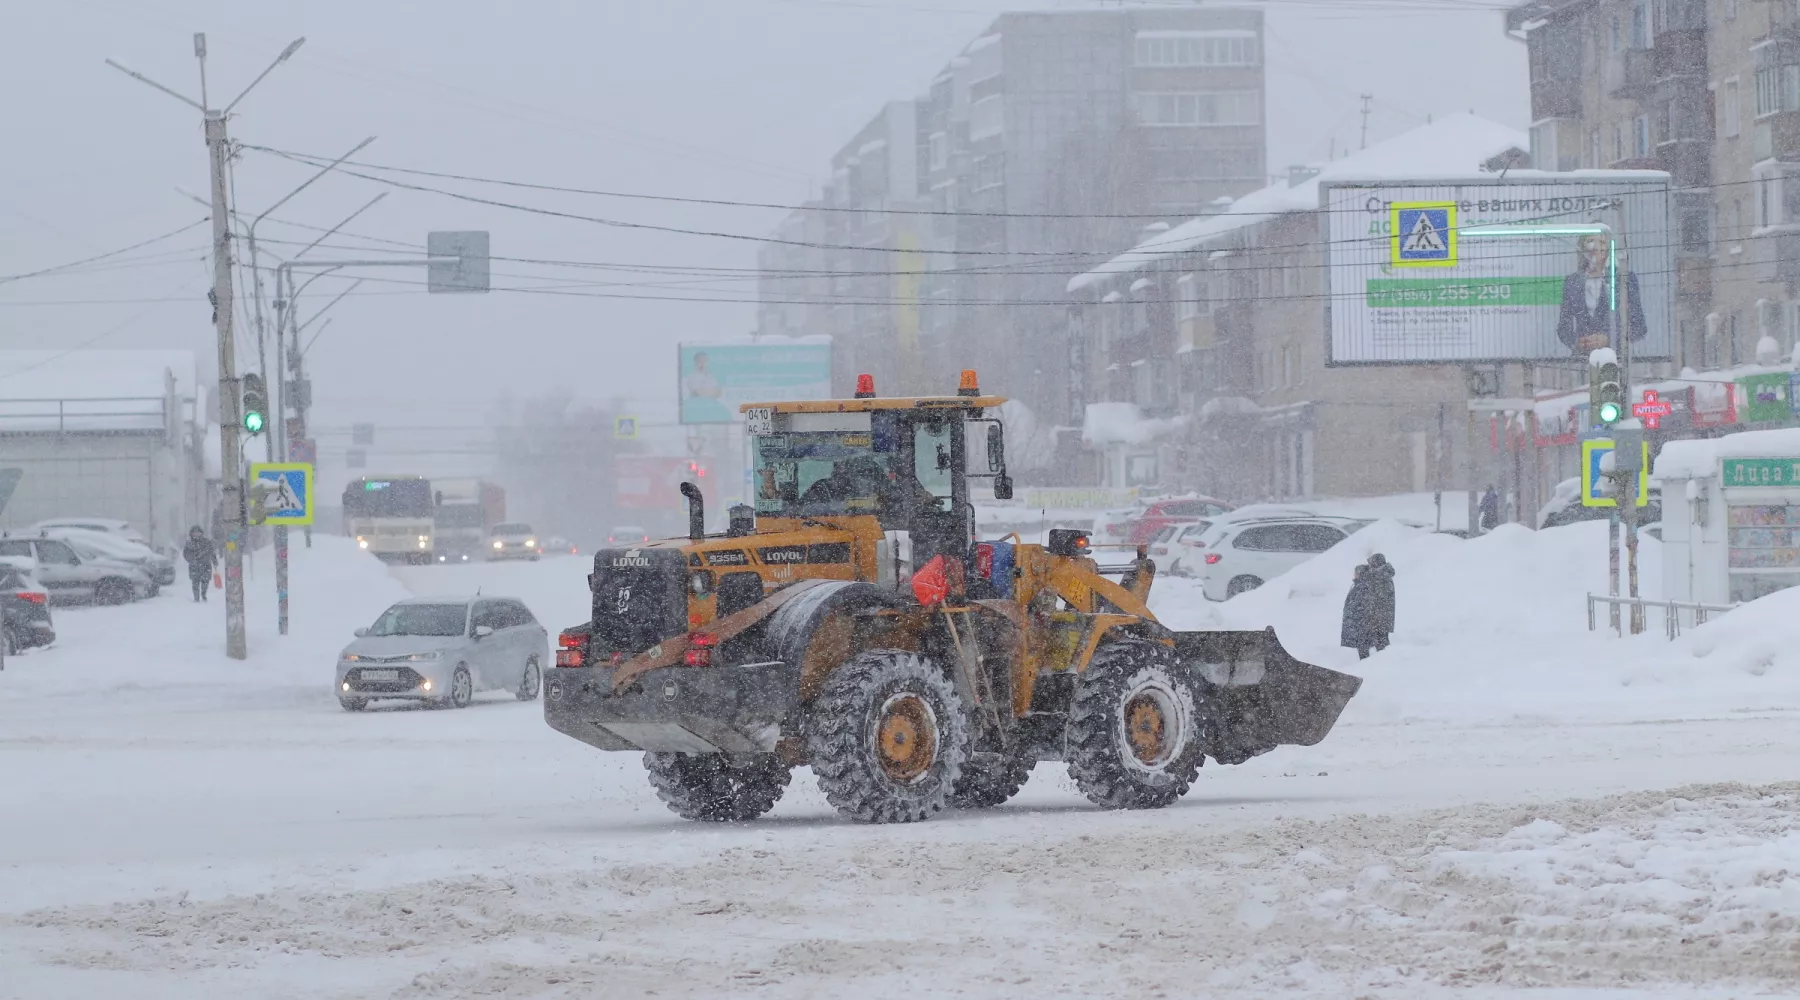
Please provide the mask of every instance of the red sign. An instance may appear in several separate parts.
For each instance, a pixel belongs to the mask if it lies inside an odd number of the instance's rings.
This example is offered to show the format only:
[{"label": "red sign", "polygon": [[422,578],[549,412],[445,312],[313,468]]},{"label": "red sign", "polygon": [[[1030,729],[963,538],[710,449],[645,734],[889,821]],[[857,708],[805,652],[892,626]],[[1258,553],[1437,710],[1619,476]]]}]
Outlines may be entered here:
[{"label": "red sign", "polygon": [[288,460],[292,462],[310,464],[316,464],[317,451],[315,442],[311,439],[294,439],[289,441],[288,452]]},{"label": "red sign", "polygon": [[1643,401],[1632,405],[1632,414],[1641,420],[1647,429],[1659,429],[1661,420],[1673,412],[1672,404],[1660,400],[1657,390],[1646,389],[1643,393]]},{"label": "red sign", "polygon": [[679,484],[693,476],[690,459],[664,456],[618,455],[615,459],[615,500],[617,508],[635,510],[679,510],[686,503],[679,491]]}]

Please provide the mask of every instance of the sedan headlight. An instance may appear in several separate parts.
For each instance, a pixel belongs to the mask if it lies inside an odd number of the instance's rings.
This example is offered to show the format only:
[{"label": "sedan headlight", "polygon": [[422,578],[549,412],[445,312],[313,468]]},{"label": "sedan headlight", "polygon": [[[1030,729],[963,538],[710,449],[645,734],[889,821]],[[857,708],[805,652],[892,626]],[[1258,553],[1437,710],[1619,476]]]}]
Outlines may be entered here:
[{"label": "sedan headlight", "polygon": [[341,660],[345,662],[358,662],[362,659],[359,655],[351,653],[343,653],[341,656]]},{"label": "sedan headlight", "polygon": [[492,544],[494,549],[502,549],[504,546],[504,542],[499,540],[495,540]]},{"label": "sedan headlight", "polygon": [[426,652],[411,654],[406,658],[410,661],[434,661],[440,659],[442,655],[441,651],[430,651]]}]

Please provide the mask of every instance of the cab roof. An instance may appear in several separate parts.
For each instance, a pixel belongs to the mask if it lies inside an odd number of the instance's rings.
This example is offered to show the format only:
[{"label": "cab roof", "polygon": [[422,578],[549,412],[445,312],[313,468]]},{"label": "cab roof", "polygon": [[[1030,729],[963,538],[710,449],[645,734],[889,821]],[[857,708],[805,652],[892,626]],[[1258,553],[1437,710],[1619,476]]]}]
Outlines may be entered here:
[{"label": "cab roof", "polygon": [[740,406],[740,413],[755,408],[767,408],[776,413],[804,413],[867,412],[879,410],[920,409],[979,409],[999,407],[1007,401],[1006,397],[990,395],[970,396],[951,395],[945,396],[883,397],[776,402],[747,403]]}]

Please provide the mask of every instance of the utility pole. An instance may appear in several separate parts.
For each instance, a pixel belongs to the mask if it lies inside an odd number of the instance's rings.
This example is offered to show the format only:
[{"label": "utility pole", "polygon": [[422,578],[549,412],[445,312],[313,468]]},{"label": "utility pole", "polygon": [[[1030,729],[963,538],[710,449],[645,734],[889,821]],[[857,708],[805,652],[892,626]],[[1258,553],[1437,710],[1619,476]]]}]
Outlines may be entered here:
[{"label": "utility pole", "polygon": [[1373,94],[1360,94],[1361,106],[1361,149],[1367,149],[1368,124],[1372,108]]},{"label": "utility pole", "polygon": [[221,458],[221,522],[225,535],[224,569],[226,608],[226,653],[231,659],[247,659],[245,597],[243,574],[246,512],[242,460],[239,450],[240,394],[233,340],[233,259],[227,191],[227,170],[230,154],[227,123],[231,110],[280,63],[284,62],[305,42],[303,37],[292,42],[236,98],[219,111],[209,107],[205,82],[205,34],[194,34],[194,52],[200,66],[202,100],[195,101],[109,59],[107,64],[201,111],[209,159],[214,269],[214,285],[211,295],[218,345]]}]

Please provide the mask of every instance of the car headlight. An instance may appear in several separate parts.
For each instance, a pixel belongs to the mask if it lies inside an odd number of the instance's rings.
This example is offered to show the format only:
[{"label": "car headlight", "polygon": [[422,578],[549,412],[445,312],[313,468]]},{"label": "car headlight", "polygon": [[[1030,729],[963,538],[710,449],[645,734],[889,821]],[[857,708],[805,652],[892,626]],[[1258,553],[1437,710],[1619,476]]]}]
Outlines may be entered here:
[{"label": "car headlight", "polygon": [[361,658],[359,655],[350,653],[345,653],[340,655],[343,662],[360,662]]},{"label": "car headlight", "polygon": [[406,658],[410,661],[432,661],[437,660],[442,656],[441,651],[430,651],[426,652],[411,654]]},{"label": "car headlight", "polygon": [[504,542],[496,539],[493,543],[493,548],[498,549],[502,549],[504,546]]},{"label": "car headlight", "polygon": [[366,539],[358,538],[358,544],[360,549],[369,549],[369,544]]},{"label": "car headlight", "polygon": [[528,538],[525,543],[525,547],[534,547],[536,543],[535,539],[530,539]]}]

